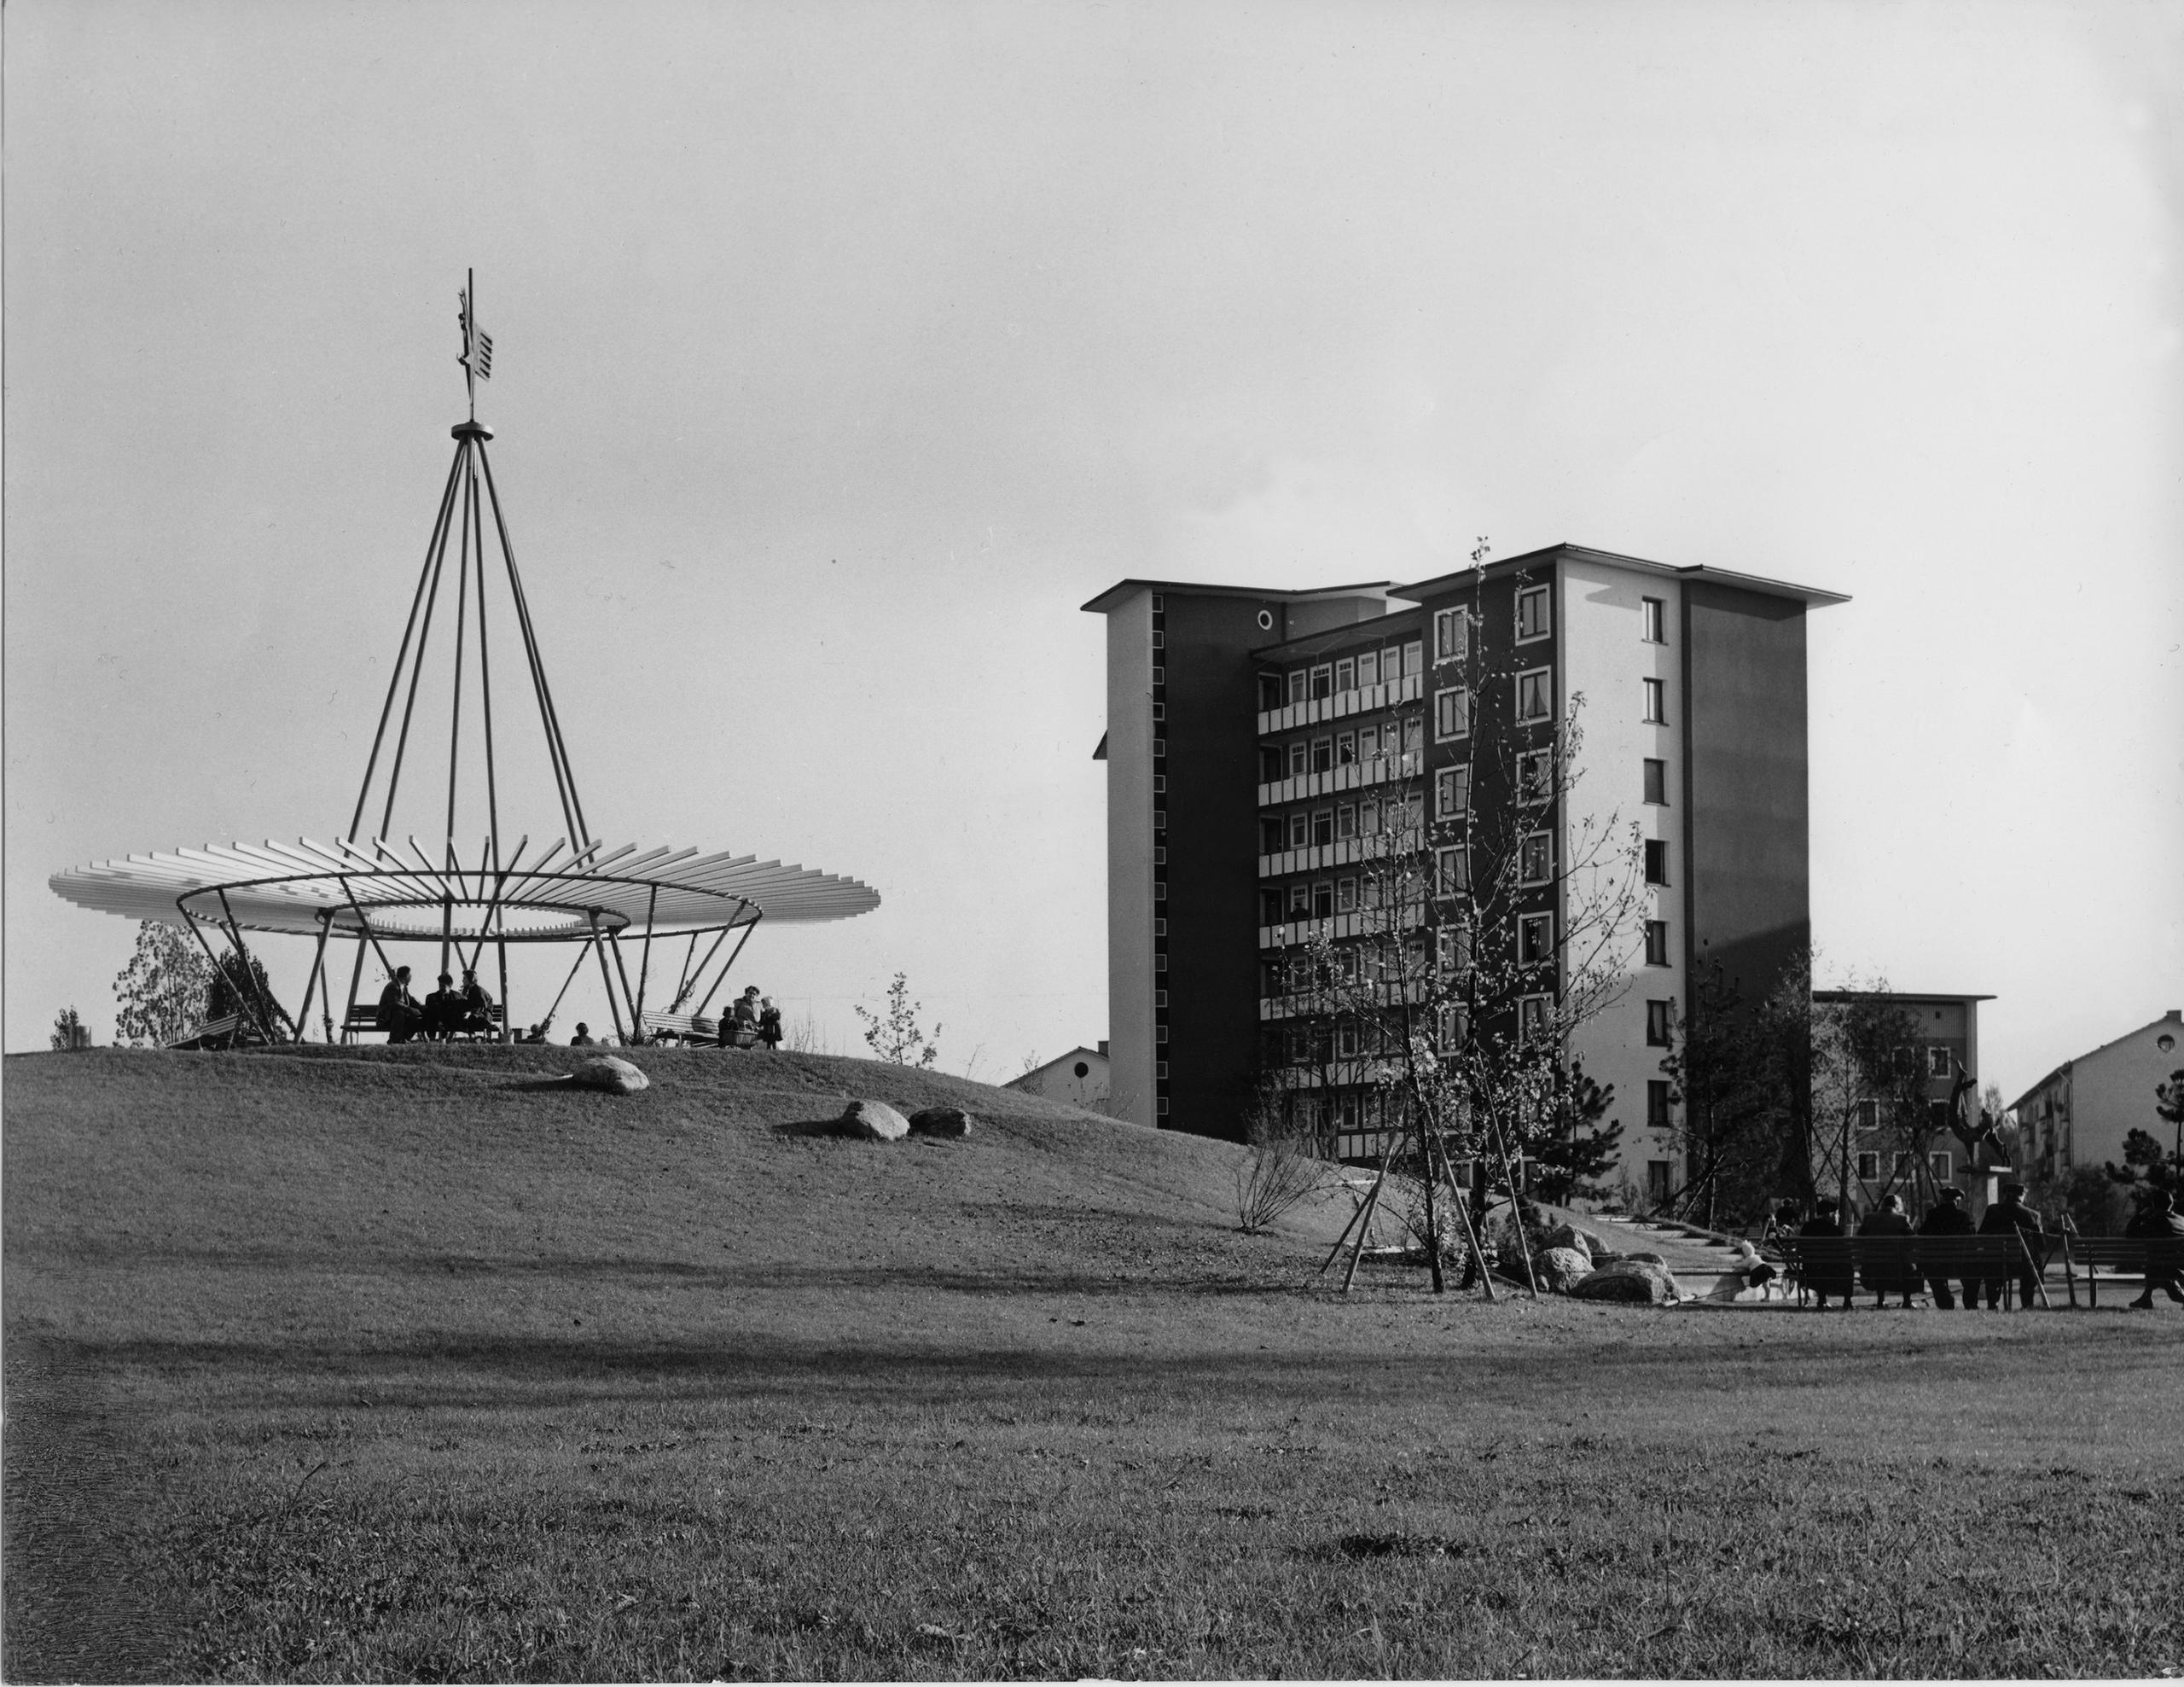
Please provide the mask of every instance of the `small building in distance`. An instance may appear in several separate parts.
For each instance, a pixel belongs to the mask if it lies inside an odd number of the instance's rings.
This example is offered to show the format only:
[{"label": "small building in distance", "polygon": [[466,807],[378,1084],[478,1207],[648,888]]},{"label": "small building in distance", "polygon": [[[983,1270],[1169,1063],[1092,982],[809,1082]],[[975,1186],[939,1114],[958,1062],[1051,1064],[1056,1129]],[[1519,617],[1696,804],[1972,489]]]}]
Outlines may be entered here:
[{"label": "small building in distance", "polygon": [[2125,1137],[2134,1128],[2147,1131],[2166,1149],[2175,1149],[2175,1129],[2156,1114],[2155,1090],[2184,1066],[2184,1010],[2171,1009],[2164,1016],[2058,1067],[2013,1103],[2029,1169],[2042,1177],[2053,1177],[2071,1167],[2123,1163]]},{"label": "small building in distance", "polygon": [[1005,1087],[1037,1095],[1050,1100],[1090,1108],[1106,1102],[1110,1093],[1108,1044],[1103,1038],[1096,1049],[1079,1047],[1010,1081]]},{"label": "small building in distance", "polygon": [[1949,1131],[1949,1104],[1960,1072],[1972,1082],[1966,1123],[1976,1126],[1978,1116],[1978,1004],[1994,996],[1979,994],[1815,990],[1815,1006],[1871,1001],[1900,1009],[1919,1024],[1920,1041],[1902,1056],[1915,1062],[1935,1131],[1922,1177],[1897,1161],[1902,1153],[1881,1127],[1878,1102],[1861,1103],[1858,1126],[1852,1135],[1850,1199],[1856,1211],[1868,1211],[1887,1191],[1904,1191],[1920,1207],[1932,1185],[1954,1184],[1971,1195],[1972,1211],[1983,1213],[2003,1174],[2013,1169],[1991,1145],[1968,1144]]}]

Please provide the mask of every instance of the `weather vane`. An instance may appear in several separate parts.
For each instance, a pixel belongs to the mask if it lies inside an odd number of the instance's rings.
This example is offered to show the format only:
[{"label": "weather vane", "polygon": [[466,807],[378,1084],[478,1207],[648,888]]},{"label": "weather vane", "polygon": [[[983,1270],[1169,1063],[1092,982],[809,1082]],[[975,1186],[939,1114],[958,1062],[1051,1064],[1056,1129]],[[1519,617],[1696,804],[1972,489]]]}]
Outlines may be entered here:
[{"label": "weather vane", "polygon": [[459,292],[459,320],[463,339],[463,349],[457,360],[465,368],[471,420],[475,421],[475,384],[491,378],[492,339],[479,326],[474,308],[474,270],[467,271],[467,286]]}]

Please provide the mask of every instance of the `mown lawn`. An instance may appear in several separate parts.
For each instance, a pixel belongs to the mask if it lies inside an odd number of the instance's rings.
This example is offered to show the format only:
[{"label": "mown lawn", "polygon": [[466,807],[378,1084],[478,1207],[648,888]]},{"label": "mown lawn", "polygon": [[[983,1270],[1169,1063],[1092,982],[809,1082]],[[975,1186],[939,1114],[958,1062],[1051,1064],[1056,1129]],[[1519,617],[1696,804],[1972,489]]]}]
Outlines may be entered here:
[{"label": "mown lawn", "polygon": [[2184,1434],[2177,1411],[2184,1321],[2172,1314],[1664,1312],[1427,1295],[1409,1276],[1379,1277],[1345,1300],[1313,1277],[1333,1211],[1247,1239],[1223,1210],[1228,1151],[985,1094],[990,1120],[967,1143],[885,1148],[781,1136],[774,1128],[901,1079],[849,1062],[758,1068],[735,1056],[653,1057],[656,1089],[624,1103],[531,1089],[552,1050],[516,1062],[37,1056],[7,1063],[9,1678],[454,1678],[2163,1674],[2184,1669]]}]

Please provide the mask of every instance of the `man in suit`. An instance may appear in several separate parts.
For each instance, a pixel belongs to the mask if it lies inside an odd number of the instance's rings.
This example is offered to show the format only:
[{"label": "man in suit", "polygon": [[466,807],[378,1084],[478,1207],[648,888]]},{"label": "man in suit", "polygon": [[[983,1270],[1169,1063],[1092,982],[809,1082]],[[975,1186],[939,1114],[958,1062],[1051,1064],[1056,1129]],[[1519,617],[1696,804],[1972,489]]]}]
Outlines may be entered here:
[{"label": "man in suit", "polygon": [[[1917,1231],[1920,1236],[1948,1237],[1967,1236],[1974,1234],[1974,1224],[1963,1205],[1963,1191],[1952,1185],[1943,1185],[1938,1190],[1936,1203],[1926,1213]],[[1929,1267],[1924,1271],[1928,1289],[1937,1309],[1952,1310],[1957,1305],[1951,1293],[1949,1280]],[[1961,1280],[1966,1309],[1978,1310],[1979,1286],[1975,1279],[1966,1278]]]},{"label": "man in suit", "polygon": [[1987,1307],[1991,1310],[2001,1306],[2006,1280],[2015,1280],[2021,1309],[2030,1309],[2038,1289],[2034,1261],[2045,1262],[2043,1225],[2037,1213],[2023,1205],[2024,1184],[2014,1181],[2001,1184],[1998,1200],[1988,1209],[1979,1225],[1979,1234],[2018,1237],[2022,1247],[2014,1254],[2007,1278],[1991,1276],[1985,1282]]}]

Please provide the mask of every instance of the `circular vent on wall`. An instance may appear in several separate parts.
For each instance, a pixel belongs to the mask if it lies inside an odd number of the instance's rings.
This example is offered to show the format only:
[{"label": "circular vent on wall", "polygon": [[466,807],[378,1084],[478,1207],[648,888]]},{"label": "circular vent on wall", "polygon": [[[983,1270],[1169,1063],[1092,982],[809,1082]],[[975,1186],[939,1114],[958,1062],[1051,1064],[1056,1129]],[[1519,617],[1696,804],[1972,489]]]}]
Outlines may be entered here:
[{"label": "circular vent on wall", "polygon": [[1259,628],[1263,631],[1270,631],[1274,625],[1274,618],[1271,610],[1263,609],[1258,613],[1257,620]]}]

